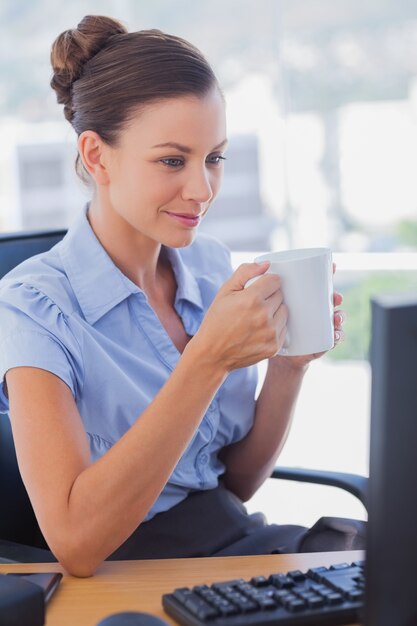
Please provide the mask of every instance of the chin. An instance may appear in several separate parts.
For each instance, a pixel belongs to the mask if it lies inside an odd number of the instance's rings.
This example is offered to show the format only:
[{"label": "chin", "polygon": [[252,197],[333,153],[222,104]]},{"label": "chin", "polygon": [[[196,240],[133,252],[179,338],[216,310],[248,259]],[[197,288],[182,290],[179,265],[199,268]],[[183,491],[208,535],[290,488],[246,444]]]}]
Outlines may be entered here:
[{"label": "chin", "polygon": [[167,238],[165,245],[174,248],[182,248],[191,245],[194,241],[197,235],[197,229],[187,231],[173,235]]}]

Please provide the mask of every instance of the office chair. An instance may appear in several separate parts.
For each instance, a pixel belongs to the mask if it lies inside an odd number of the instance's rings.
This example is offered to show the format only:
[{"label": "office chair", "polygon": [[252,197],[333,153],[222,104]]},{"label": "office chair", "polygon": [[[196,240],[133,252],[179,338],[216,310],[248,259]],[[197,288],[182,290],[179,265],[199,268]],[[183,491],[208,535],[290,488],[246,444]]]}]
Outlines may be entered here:
[{"label": "office chair", "polygon": [[[2,556],[2,541],[10,543],[8,553],[10,555],[10,545],[16,546],[16,561],[35,562],[48,560],[42,550],[48,547],[39,527],[27,493],[21,478],[17,462],[9,418],[7,414],[0,414],[0,500],[2,513],[0,517],[0,560]],[[66,230],[51,230],[47,231],[25,232],[0,234],[0,279],[15,266],[33,255],[46,251],[61,240],[65,234]],[[317,470],[277,467],[272,473],[271,478],[305,482],[338,487],[353,494],[366,506],[367,478],[357,475]]]}]

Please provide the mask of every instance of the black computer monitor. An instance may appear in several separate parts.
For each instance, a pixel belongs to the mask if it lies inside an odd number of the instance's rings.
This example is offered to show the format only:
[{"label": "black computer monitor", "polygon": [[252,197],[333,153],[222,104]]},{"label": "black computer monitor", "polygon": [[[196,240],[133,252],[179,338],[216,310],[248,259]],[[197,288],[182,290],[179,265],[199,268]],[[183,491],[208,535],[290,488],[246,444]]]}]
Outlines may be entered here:
[{"label": "black computer monitor", "polygon": [[372,379],[370,465],[370,476],[368,509],[369,515],[366,568],[365,626],[417,626],[417,294],[376,297],[372,303],[372,330],[371,353]]}]

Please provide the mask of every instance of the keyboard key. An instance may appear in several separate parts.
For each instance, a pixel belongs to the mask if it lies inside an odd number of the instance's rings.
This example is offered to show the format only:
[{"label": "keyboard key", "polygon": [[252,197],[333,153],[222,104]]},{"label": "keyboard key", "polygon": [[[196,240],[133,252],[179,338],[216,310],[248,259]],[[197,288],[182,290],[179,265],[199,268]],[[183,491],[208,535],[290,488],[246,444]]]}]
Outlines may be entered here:
[{"label": "keyboard key", "polygon": [[341,563],[337,564],[331,565],[329,569],[332,570],[343,570],[351,567],[352,566],[347,563]]},{"label": "keyboard key", "polygon": [[196,590],[196,588],[193,588],[193,592],[194,591],[199,595],[205,599],[209,601],[213,600],[214,601],[223,597],[213,590],[209,588],[206,589]]},{"label": "keyboard key", "polygon": [[320,594],[323,592],[325,592],[325,593],[329,591],[329,588],[325,585],[317,583],[312,583],[314,584],[310,584],[310,589]]},{"label": "keyboard key", "polygon": [[239,602],[238,606],[243,613],[246,613],[256,611],[258,607],[258,603],[256,603],[245,598],[242,598]]},{"label": "keyboard key", "polygon": [[269,584],[268,579],[264,576],[258,576],[251,578],[250,583],[256,587],[263,587],[268,585]]},{"label": "keyboard key", "polygon": [[220,615],[218,611],[212,607],[208,606],[202,606],[195,615],[200,619],[204,621],[209,621],[216,618]]},{"label": "keyboard key", "polygon": [[320,608],[324,606],[325,602],[323,598],[319,596],[315,596],[307,599],[308,606],[311,608]]},{"label": "keyboard key", "polygon": [[363,590],[357,589],[355,589],[347,593],[347,595],[348,599],[354,601],[362,600],[364,598],[364,594]]},{"label": "keyboard key", "polygon": [[272,598],[265,597],[267,598],[262,598],[258,600],[260,607],[265,610],[269,610],[273,609],[277,607],[277,602]]},{"label": "keyboard key", "polygon": [[295,599],[285,603],[285,608],[291,612],[299,612],[303,610],[307,607],[307,603],[304,601],[300,599]]},{"label": "keyboard key", "polygon": [[198,618],[204,620],[210,620],[219,616],[218,610],[206,602],[199,596],[188,589],[184,588],[175,591],[173,595],[179,602],[182,605]]},{"label": "keyboard key", "polygon": [[303,591],[305,590],[299,591],[297,589],[297,595],[303,599],[303,600],[308,601],[315,598],[316,599],[321,599],[321,596],[316,593],[317,592],[307,591],[309,590]]},{"label": "keyboard key", "polygon": [[187,599],[184,605],[187,608],[194,614],[200,617],[204,614],[212,612],[213,616],[217,616],[218,612],[215,608],[210,606],[207,602],[195,595],[191,594]]},{"label": "keyboard key", "polygon": [[281,589],[285,588],[286,589],[292,588],[294,585],[294,581],[288,576],[284,574],[272,574],[269,578],[269,582],[278,588]]},{"label": "keyboard key", "polygon": [[304,573],[303,573],[299,570],[295,570],[288,572],[287,576],[288,575],[293,581],[297,582],[301,582],[307,579],[306,578],[306,577]]},{"label": "keyboard key", "polygon": [[185,603],[192,593],[189,588],[179,588],[174,591],[173,595],[181,604],[185,604]]},{"label": "keyboard key", "polygon": [[233,580],[215,583],[211,586],[214,590],[219,591],[221,592],[223,589],[232,588],[237,585],[246,582],[242,579],[237,579]]},{"label": "keyboard key", "polygon": [[216,607],[221,614],[221,615],[226,617],[231,616],[233,616],[241,613],[240,609],[234,605],[230,603],[226,603]]},{"label": "keyboard key", "polygon": [[283,603],[288,597],[293,595],[287,590],[277,590],[279,591],[275,592],[274,597],[278,602]]},{"label": "keyboard key", "polygon": [[316,581],[320,582],[321,580],[321,576],[323,573],[328,571],[328,568],[321,566],[322,567],[317,567],[309,569],[307,573],[307,576]]},{"label": "keyboard key", "polygon": [[341,594],[337,593],[331,593],[326,596],[326,598],[327,602],[332,605],[339,604],[343,602],[343,597]]},{"label": "keyboard key", "polygon": [[243,612],[251,612],[257,609],[257,603],[251,600],[242,594],[237,592],[232,593],[228,593],[225,597],[231,602],[238,607]]},{"label": "keyboard key", "polygon": [[240,592],[250,597],[252,597],[258,593],[258,590],[248,583],[244,583],[236,586],[236,589]]}]

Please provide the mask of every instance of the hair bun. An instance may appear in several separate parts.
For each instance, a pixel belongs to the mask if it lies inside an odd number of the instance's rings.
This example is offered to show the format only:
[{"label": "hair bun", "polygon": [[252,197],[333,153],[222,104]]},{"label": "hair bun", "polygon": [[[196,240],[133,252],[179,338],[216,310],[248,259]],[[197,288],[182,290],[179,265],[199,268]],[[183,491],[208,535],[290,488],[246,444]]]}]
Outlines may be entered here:
[{"label": "hair bun", "polygon": [[51,87],[56,91],[58,103],[64,104],[64,113],[66,118],[71,121],[73,114],[71,103],[72,83],[81,76],[85,64],[101,50],[112,36],[126,33],[127,29],[118,21],[108,17],[102,16],[86,15],[75,29],[66,30],[57,37],[52,46],[51,53],[51,62],[54,72],[51,82]]}]

